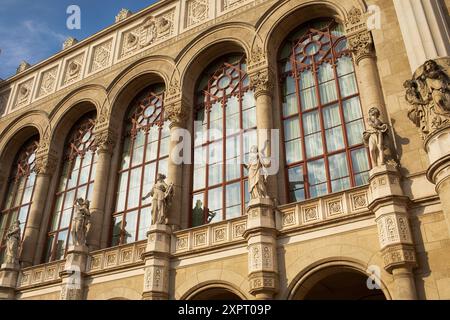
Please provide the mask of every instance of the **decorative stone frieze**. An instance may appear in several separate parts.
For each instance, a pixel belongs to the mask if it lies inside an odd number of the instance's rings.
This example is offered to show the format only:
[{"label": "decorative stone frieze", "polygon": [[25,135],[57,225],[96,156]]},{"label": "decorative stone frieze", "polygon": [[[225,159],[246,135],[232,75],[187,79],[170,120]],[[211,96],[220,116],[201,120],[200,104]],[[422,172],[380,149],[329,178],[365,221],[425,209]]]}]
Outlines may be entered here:
[{"label": "decorative stone frieze", "polygon": [[122,21],[126,19],[132,15],[133,13],[128,9],[122,8],[116,16],[115,18],[115,22],[117,23]]},{"label": "decorative stone frieze", "polygon": [[108,66],[111,60],[112,54],[112,39],[94,47],[93,51],[92,62],[90,70],[90,72],[94,72],[102,69]]},{"label": "decorative stone frieze", "polygon": [[82,74],[83,65],[84,59],[84,53],[82,53],[71,59],[66,63],[66,68],[63,81],[63,85],[68,85],[77,81],[81,78]]},{"label": "decorative stone frieze", "polygon": [[28,104],[31,100],[32,90],[34,79],[30,79],[22,83],[18,86],[16,99],[14,104],[13,109],[19,108],[23,106]]},{"label": "decorative stone frieze", "polygon": [[42,74],[40,83],[38,91],[37,97],[40,97],[45,96],[51,93],[53,93],[56,87],[57,78],[58,66],[56,66],[42,73]]},{"label": "decorative stone frieze", "polygon": [[188,1],[187,2],[187,14],[186,27],[189,27],[199,23],[209,18],[209,0],[190,0]]}]

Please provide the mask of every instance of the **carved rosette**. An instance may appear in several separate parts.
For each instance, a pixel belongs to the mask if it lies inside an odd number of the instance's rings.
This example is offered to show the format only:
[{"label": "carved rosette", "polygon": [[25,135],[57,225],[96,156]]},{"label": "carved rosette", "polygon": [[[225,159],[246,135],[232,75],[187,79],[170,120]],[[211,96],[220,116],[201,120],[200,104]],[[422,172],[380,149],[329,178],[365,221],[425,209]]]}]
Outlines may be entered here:
[{"label": "carved rosette", "polygon": [[97,153],[107,153],[112,154],[114,148],[116,143],[116,135],[113,131],[109,130],[104,130],[102,131],[96,132],[95,135],[93,147],[96,149]]},{"label": "carved rosette", "polygon": [[272,96],[274,88],[274,75],[272,71],[266,68],[253,73],[249,75],[250,77],[251,86],[255,93],[256,100],[260,95],[267,95]]},{"label": "carved rosette", "polygon": [[171,122],[170,125],[171,128],[177,127],[178,128],[184,128],[186,124],[188,117],[187,107],[186,104],[181,101],[177,101],[165,106],[165,110],[164,111],[166,119],[167,119]]},{"label": "carved rosette", "polygon": [[346,32],[348,41],[348,48],[352,51],[355,58],[356,64],[359,64],[362,59],[374,57],[374,49],[372,36],[367,26],[367,18],[366,14],[362,12],[360,8],[353,7],[348,13],[345,23]]}]

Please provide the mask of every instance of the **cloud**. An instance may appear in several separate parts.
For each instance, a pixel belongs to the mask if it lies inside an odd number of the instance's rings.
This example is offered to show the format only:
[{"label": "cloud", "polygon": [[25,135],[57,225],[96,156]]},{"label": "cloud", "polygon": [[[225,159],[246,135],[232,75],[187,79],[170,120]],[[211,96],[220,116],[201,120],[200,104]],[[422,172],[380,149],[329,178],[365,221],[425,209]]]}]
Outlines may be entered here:
[{"label": "cloud", "polygon": [[44,22],[33,20],[25,20],[14,26],[0,26],[0,78],[6,78],[14,74],[15,70],[23,59],[30,63],[34,64],[47,58],[53,54],[55,50],[61,47],[63,42],[68,36],[54,31]]}]

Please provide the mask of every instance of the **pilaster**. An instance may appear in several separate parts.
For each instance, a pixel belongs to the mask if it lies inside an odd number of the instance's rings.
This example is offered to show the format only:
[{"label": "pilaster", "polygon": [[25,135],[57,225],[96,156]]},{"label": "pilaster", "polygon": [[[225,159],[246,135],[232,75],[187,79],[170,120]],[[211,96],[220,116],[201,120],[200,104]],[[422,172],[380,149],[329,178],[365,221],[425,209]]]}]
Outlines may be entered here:
[{"label": "pilaster", "polygon": [[15,300],[15,291],[17,287],[17,283],[20,270],[20,265],[17,263],[12,264],[10,263],[6,263],[0,266],[0,300]]},{"label": "pilaster", "polygon": [[86,274],[89,252],[89,248],[85,245],[81,246],[70,246],[66,258],[64,269],[59,275],[62,279],[60,300],[85,300],[85,286],[84,279]]}]

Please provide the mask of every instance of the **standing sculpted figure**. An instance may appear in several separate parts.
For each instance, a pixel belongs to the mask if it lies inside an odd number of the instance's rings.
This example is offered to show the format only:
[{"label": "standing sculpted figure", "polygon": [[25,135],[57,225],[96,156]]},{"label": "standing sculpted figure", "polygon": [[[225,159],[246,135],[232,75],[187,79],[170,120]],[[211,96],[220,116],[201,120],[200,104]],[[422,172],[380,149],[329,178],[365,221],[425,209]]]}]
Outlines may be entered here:
[{"label": "standing sculpted figure", "polygon": [[170,205],[174,194],[173,191],[173,184],[168,185],[165,181],[166,177],[164,174],[158,174],[156,182],[149,193],[142,199],[145,200],[150,197],[152,197],[152,225],[159,224],[168,224],[168,208]]},{"label": "standing sculpted figure", "polygon": [[270,198],[267,191],[267,184],[268,174],[267,169],[270,165],[270,161],[264,155],[258,151],[258,146],[252,146],[250,151],[249,158],[249,163],[244,165],[249,171],[249,191],[252,199]]},{"label": "standing sculpted figure", "polygon": [[73,245],[78,246],[82,246],[86,245],[87,236],[89,232],[91,225],[90,220],[90,216],[91,216],[89,207],[90,205],[90,201],[80,198],[75,201],[75,209],[74,216],[72,220],[72,225],[71,232]]},{"label": "standing sculpted figure", "polygon": [[6,256],[5,263],[8,264],[14,264],[18,263],[19,251],[20,246],[21,232],[20,223],[17,219],[9,228],[6,234]]},{"label": "standing sculpted figure", "polygon": [[369,110],[369,115],[368,122],[370,129],[364,132],[363,135],[365,144],[369,147],[370,155],[373,167],[381,166],[385,164],[384,148],[384,136],[387,132],[389,126],[380,120],[380,113],[379,109],[374,107]]}]

